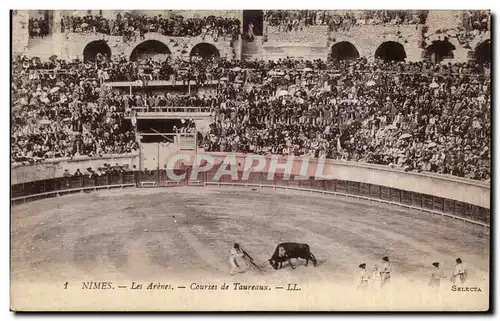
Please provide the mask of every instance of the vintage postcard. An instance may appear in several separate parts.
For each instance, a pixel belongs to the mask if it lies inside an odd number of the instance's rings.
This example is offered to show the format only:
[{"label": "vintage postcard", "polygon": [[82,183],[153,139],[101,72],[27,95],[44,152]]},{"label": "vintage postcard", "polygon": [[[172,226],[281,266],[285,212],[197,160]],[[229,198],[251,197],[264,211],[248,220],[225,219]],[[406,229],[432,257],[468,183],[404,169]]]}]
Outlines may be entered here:
[{"label": "vintage postcard", "polygon": [[11,311],[486,311],[490,310],[491,68],[491,19],[489,10],[373,10],[343,11],[319,10],[11,10]]}]

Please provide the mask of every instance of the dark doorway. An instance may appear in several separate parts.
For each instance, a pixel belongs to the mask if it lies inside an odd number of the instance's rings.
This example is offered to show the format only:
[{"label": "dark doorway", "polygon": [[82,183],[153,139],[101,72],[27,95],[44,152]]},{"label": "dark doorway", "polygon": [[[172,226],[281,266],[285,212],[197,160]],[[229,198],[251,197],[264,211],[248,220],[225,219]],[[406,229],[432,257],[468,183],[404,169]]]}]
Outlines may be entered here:
[{"label": "dark doorway", "polygon": [[215,57],[219,57],[220,55],[219,51],[218,50],[214,45],[207,43],[199,43],[193,47],[190,53],[190,56],[196,56],[200,57],[204,59]]},{"label": "dark doorway", "polygon": [[474,52],[474,57],[477,63],[491,63],[491,41],[492,40],[488,39],[477,46]]},{"label": "dark doorway", "polygon": [[392,41],[388,41],[381,44],[377,49],[375,53],[375,58],[380,59],[386,61],[403,61],[407,58],[403,45],[397,42]]},{"label": "dark doorway", "polygon": [[135,47],[130,56],[130,60],[135,61],[139,59],[142,59],[155,57],[159,58],[163,60],[166,59],[166,55],[169,55],[171,52],[166,44],[162,42],[155,40],[148,40],[141,43]]},{"label": "dark doorway", "polygon": [[111,56],[111,49],[108,45],[104,40],[97,40],[99,41],[94,41],[87,44],[83,51],[83,56],[84,62],[89,61],[95,61],[99,53],[109,59]]},{"label": "dark doorway", "polygon": [[436,40],[432,42],[432,44],[427,47],[425,51],[424,58],[430,60],[435,63],[441,62],[444,58],[450,59],[454,57],[453,51],[457,48],[445,38],[444,40]]},{"label": "dark doorway", "polygon": [[55,31],[51,28],[54,28],[54,22],[53,24],[54,16],[53,18],[54,12],[51,10],[44,10],[44,18],[46,22],[48,27],[47,30],[49,34],[51,34]]},{"label": "dark doorway", "polygon": [[355,46],[352,43],[344,41],[345,42],[339,42],[332,46],[331,53],[331,59],[334,60],[354,60],[360,57],[359,53]]},{"label": "dark doorway", "polygon": [[198,131],[197,134],[196,138],[197,142],[199,148],[202,148],[204,144],[204,137],[202,133]]},{"label": "dark doorway", "polygon": [[253,35],[256,36],[262,36],[263,34],[263,11],[261,10],[244,10],[243,13],[243,33],[246,34],[248,33],[248,27],[251,22],[253,26]]}]

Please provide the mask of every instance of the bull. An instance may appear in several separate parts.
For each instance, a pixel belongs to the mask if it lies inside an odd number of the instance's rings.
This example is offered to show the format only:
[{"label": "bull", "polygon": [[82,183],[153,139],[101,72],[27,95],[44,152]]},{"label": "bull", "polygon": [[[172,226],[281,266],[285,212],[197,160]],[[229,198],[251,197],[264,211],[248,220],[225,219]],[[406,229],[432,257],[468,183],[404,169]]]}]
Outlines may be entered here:
[{"label": "bull", "polygon": [[293,258],[301,258],[306,260],[305,266],[307,266],[310,259],[316,267],[317,260],[311,252],[308,244],[295,243],[289,242],[287,243],[282,243],[278,244],[269,262],[274,269],[282,268],[283,262],[288,261],[293,270],[295,268],[290,260]]}]

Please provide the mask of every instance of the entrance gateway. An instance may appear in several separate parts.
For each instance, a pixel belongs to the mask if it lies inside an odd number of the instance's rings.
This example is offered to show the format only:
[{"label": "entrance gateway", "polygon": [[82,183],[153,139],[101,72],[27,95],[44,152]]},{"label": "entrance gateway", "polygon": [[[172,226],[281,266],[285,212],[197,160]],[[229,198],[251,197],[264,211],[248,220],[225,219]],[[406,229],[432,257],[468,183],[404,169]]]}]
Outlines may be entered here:
[{"label": "entrance gateway", "polygon": [[[136,135],[139,146],[139,155],[137,185],[139,187],[152,187],[188,185],[201,185],[201,182],[182,180],[180,181],[172,179],[172,174],[177,175],[188,174],[185,176],[189,178],[191,166],[186,161],[180,160],[170,165],[169,162],[175,155],[184,154],[191,156],[196,154],[198,144],[204,139],[197,129],[203,132],[202,128],[204,124],[210,116],[208,112],[182,112],[148,111],[142,107],[135,107],[134,115],[129,118],[136,123]],[[174,171],[168,175],[167,171]],[[178,107],[180,110],[184,107]]]},{"label": "entrance gateway", "polygon": [[137,133],[140,146],[139,161],[140,176],[138,180],[138,187],[150,187],[180,185],[184,185],[185,181],[170,181],[167,174],[167,170],[174,170],[175,175],[179,175],[186,172],[187,166],[180,161],[173,164],[169,164],[169,160],[176,155],[184,153],[192,153],[196,151],[197,145],[197,136],[195,131],[191,132],[195,125],[194,122],[177,119],[137,119]]}]

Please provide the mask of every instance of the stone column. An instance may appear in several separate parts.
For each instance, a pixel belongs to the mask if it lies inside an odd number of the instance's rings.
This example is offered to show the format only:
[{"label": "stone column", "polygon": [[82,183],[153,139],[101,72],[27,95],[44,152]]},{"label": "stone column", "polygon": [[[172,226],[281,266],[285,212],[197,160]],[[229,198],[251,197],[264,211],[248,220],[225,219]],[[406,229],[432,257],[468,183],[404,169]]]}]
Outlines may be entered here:
[{"label": "stone column", "polygon": [[12,47],[11,49],[13,54],[25,54],[27,53],[29,38],[29,31],[28,27],[29,17],[29,10],[15,10],[12,14]]},{"label": "stone column", "polygon": [[55,36],[56,33],[61,33],[61,19],[63,16],[62,12],[59,10],[54,10],[53,13],[53,22],[51,28],[52,26],[52,32]]}]

